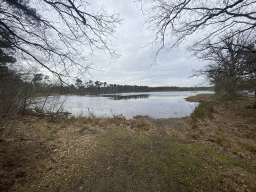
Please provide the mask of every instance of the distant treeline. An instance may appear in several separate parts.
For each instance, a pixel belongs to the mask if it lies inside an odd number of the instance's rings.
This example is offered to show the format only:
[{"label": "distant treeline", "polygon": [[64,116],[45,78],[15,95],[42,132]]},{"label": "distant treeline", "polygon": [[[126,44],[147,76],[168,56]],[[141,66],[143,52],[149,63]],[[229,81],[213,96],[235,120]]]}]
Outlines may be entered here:
[{"label": "distant treeline", "polygon": [[152,92],[173,91],[209,91],[214,89],[211,87],[177,87],[173,86],[157,87],[142,86],[132,85],[127,85],[109,84],[105,82],[96,81],[88,80],[90,81],[84,83],[79,79],[77,79],[75,84],[67,85],[60,84],[56,85],[51,84],[47,83],[45,83],[45,81],[40,82],[45,78],[38,78],[37,77],[38,81],[34,82],[34,87],[36,92],[41,95],[62,94],[73,94],[80,95],[101,94],[115,93],[136,92]]},{"label": "distant treeline", "polygon": [[[189,91],[208,90],[212,90],[212,88],[206,87],[154,87],[131,85],[125,85],[109,84],[105,82],[96,81],[94,82],[91,80],[84,83],[79,79],[75,80],[75,84],[67,85],[59,82],[54,84],[47,75],[39,74],[23,74],[16,70],[12,69],[2,61],[2,64],[0,60],[0,119],[7,116],[9,117],[13,117],[17,114],[25,114],[30,112],[28,107],[34,102],[32,98],[39,96],[62,95],[66,94],[81,95],[112,93],[131,92],[142,92],[165,91]],[[7,56],[3,58],[10,63],[15,61],[15,59],[11,57]],[[127,99],[125,98],[117,97],[113,96],[115,100],[116,99]],[[146,93],[143,97],[147,97]]]}]

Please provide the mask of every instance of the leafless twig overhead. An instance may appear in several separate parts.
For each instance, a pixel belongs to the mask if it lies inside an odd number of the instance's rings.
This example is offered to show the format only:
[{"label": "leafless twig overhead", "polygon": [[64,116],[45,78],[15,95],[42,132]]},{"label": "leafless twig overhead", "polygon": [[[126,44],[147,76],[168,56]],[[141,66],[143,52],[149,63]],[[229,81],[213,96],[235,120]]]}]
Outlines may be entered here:
[{"label": "leafless twig overhead", "polygon": [[153,42],[160,46],[156,55],[163,49],[169,50],[185,41],[187,37],[194,35],[193,37],[195,41],[192,47],[199,47],[207,42],[210,38],[213,43],[219,44],[219,37],[222,37],[226,34],[232,34],[234,38],[241,36],[244,34],[248,35],[249,33],[252,42],[255,42],[256,38],[255,32],[256,24],[256,0],[138,0],[136,1],[142,3],[143,12],[148,16],[148,22],[150,27],[155,33],[155,38]]},{"label": "leafless twig overhead", "polygon": [[9,33],[12,38],[12,46],[16,51],[16,58],[23,57],[23,59],[32,61],[39,64],[47,69],[60,78],[65,74],[65,70],[73,67],[72,72],[76,70],[82,72],[88,68],[89,62],[87,58],[94,50],[99,49],[109,53],[113,57],[117,56],[116,52],[110,46],[110,42],[109,38],[113,33],[117,24],[121,22],[117,14],[110,15],[102,8],[98,10],[93,10],[89,3],[83,0],[0,0],[0,27]]}]

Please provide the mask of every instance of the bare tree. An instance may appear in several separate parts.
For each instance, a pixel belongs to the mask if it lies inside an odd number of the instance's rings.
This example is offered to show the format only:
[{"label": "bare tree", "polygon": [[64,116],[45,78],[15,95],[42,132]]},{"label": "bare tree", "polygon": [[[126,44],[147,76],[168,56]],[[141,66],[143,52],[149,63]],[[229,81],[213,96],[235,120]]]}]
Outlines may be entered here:
[{"label": "bare tree", "polygon": [[[148,16],[148,21],[150,28],[154,30],[155,34],[155,38],[153,42],[160,46],[156,55],[163,49],[169,50],[186,40],[186,38],[193,35],[197,35],[196,40],[192,46],[194,48],[199,48],[200,51],[205,50],[205,46],[210,38],[213,44],[217,44],[221,43],[219,37],[223,37],[223,35],[232,32],[232,37],[236,38],[245,34],[250,37],[250,41],[254,42],[256,38],[255,30],[256,24],[256,0],[175,0],[136,0],[141,3],[143,12]],[[196,53],[202,53],[201,51]]]},{"label": "bare tree", "polygon": [[224,96],[229,98],[227,99],[235,99],[239,95],[239,91],[246,90],[255,91],[255,85],[256,77],[255,79],[256,67],[256,57],[255,51],[254,44],[250,44],[248,45],[246,40],[241,37],[237,39],[232,38],[228,38],[225,35],[220,41],[219,45],[213,44],[209,41],[205,46],[206,51],[203,55],[202,53],[200,58],[211,62],[211,64],[207,65],[205,69],[198,71],[198,75],[205,75],[211,83],[215,84],[215,90],[217,94]]},{"label": "bare tree", "polygon": [[75,66],[78,72],[82,72],[89,68],[89,63],[88,58],[95,49],[99,49],[109,53],[113,57],[117,56],[115,50],[111,49],[109,37],[113,33],[116,26],[121,21],[116,14],[110,15],[102,8],[94,12],[90,4],[83,0],[0,0],[0,26],[10,34],[12,46],[16,51],[16,58],[28,63],[37,63],[46,68],[59,78],[65,75],[69,75],[69,70]]}]

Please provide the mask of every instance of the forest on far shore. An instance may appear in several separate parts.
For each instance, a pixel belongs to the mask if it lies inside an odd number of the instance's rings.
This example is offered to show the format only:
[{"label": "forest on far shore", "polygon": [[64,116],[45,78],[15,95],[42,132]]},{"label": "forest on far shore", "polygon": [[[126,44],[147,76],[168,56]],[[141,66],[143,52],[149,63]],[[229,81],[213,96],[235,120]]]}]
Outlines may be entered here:
[{"label": "forest on far shore", "polygon": [[74,84],[66,84],[62,81],[55,82],[50,79],[49,76],[40,73],[30,74],[24,74],[8,66],[7,62],[12,63],[16,62],[16,59],[10,56],[4,55],[5,61],[4,63],[0,63],[0,81],[1,79],[0,88],[0,117],[2,117],[18,113],[25,114],[30,103],[31,98],[42,96],[46,96],[65,95],[69,94],[74,95],[86,95],[105,94],[114,93],[137,92],[149,92],[172,91],[209,91],[214,89],[211,87],[176,87],[172,86],[160,87],[155,87],[132,85],[127,85],[109,84],[106,82],[95,81],[89,80],[88,82],[84,82],[77,78]]},{"label": "forest on far shore", "polygon": [[66,85],[61,83],[54,84],[47,82],[48,76],[44,76],[43,74],[35,74],[33,79],[31,83],[32,88],[37,95],[54,95],[59,94],[57,95],[68,94],[83,95],[100,94],[115,93],[138,92],[151,92],[174,91],[211,91],[214,89],[211,87],[186,87],[166,86],[150,87],[148,86],[130,85],[108,84],[107,82],[94,81],[90,80],[84,83],[81,79],[76,79],[75,84]]}]

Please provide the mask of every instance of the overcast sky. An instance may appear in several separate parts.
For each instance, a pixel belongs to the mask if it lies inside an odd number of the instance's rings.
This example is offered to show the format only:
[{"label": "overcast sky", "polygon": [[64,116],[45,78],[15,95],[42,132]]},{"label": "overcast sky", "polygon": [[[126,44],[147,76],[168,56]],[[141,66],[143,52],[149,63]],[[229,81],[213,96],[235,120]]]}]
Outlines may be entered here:
[{"label": "overcast sky", "polygon": [[189,78],[192,74],[194,70],[200,69],[206,64],[192,57],[190,53],[186,51],[186,45],[190,45],[190,41],[186,42],[177,49],[173,50],[170,52],[163,52],[157,57],[157,61],[155,64],[152,55],[157,50],[150,45],[147,45],[154,39],[153,32],[148,29],[148,25],[146,23],[146,18],[142,13],[137,5],[133,1],[121,0],[97,0],[97,6],[105,6],[105,10],[110,14],[116,13],[120,13],[120,18],[123,20],[121,25],[119,25],[112,39],[112,46],[121,57],[112,61],[109,56],[104,54],[95,52],[95,57],[93,60],[94,65],[92,70],[86,76],[84,80],[92,79],[93,81],[97,80],[111,84],[118,84],[156,86],[206,86],[206,83],[202,84],[204,81],[204,77],[194,78]]}]

